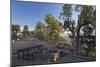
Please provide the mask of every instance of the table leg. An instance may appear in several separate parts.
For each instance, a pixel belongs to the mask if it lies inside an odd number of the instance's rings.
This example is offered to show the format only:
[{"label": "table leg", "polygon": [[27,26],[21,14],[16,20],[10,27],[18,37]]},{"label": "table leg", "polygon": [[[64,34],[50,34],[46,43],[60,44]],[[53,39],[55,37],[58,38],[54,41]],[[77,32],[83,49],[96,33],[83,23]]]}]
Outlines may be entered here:
[{"label": "table leg", "polygon": [[20,58],[19,52],[17,52],[17,57]]}]

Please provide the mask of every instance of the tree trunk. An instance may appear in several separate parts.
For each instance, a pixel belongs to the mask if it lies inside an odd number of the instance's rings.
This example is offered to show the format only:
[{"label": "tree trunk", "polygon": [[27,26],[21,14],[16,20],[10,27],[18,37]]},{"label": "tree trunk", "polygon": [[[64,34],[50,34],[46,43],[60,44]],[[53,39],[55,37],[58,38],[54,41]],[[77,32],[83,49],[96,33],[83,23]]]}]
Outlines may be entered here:
[{"label": "tree trunk", "polygon": [[78,49],[79,43],[80,31],[80,26],[77,30],[76,41],[76,53],[78,53]]}]

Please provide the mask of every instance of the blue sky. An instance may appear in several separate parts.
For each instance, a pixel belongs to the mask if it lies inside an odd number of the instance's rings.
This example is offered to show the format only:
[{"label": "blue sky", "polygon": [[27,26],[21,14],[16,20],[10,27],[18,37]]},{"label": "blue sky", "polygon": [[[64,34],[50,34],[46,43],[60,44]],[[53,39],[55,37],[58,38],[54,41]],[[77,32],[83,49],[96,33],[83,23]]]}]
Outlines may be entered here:
[{"label": "blue sky", "polygon": [[[27,25],[28,25],[30,29],[34,29],[36,25],[36,23],[39,21],[43,21],[41,22],[45,23],[44,17],[48,14],[50,13],[51,14],[57,19],[60,20],[59,17],[60,14],[62,10],[62,8],[64,4],[54,4],[46,3],[32,2],[23,2],[12,0],[12,23],[14,24],[18,24],[22,26]],[[79,14],[75,13],[73,14],[73,18],[77,23],[77,15]]]}]

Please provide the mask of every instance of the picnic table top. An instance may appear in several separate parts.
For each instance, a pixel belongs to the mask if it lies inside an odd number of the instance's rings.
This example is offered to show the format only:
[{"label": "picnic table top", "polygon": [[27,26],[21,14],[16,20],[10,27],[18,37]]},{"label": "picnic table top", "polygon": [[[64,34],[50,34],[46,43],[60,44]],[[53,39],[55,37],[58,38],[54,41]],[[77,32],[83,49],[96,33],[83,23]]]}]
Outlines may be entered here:
[{"label": "picnic table top", "polygon": [[66,42],[59,42],[59,44],[62,44],[72,46]]},{"label": "picnic table top", "polygon": [[26,48],[18,49],[18,51],[22,50],[26,50],[30,49],[37,48],[43,47],[43,45],[36,45],[34,46],[28,47]]}]

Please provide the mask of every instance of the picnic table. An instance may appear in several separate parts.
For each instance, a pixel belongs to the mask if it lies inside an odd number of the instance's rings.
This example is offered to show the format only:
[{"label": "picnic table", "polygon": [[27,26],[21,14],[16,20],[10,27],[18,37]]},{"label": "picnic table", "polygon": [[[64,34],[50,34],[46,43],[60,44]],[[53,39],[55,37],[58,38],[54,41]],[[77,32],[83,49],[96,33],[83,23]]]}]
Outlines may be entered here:
[{"label": "picnic table", "polygon": [[30,57],[34,58],[37,54],[41,54],[42,53],[43,45],[38,45],[34,46],[21,49],[19,49],[16,51],[17,55],[18,58],[22,58],[25,59],[25,58],[29,59],[29,57]]},{"label": "picnic table", "polygon": [[59,42],[57,46],[59,48],[69,48],[73,45],[71,45],[66,42]]}]

